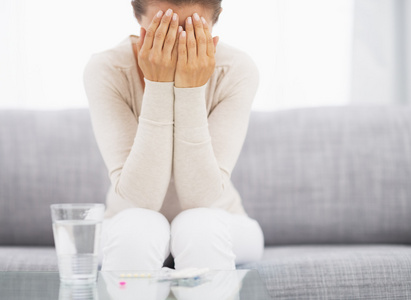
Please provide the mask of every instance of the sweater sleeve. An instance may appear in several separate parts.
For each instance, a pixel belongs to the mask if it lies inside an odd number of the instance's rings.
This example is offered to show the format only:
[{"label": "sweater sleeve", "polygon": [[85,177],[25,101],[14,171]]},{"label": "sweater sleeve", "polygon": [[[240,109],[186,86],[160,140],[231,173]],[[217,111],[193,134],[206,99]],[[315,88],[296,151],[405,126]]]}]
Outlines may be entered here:
[{"label": "sweater sleeve", "polygon": [[129,85],[123,71],[110,64],[108,60],[94,53],[83,71],[83,80],[86,93],[88,99],[93,129],[97,143],[107,168],[110,180],[114,188],[116,196],[138,207],[159,211],[167,191],[171,176],[173,143],[173,122],[174,99],[173,82],[153,82],[145,79],[145,88],[140,115],[137,122],[136,118],[126,101]]},{"label": "sweater sleeve", "polygon": [[207,118],[205,91],[206,85],[194,88],[180,88],[174,87],[175,100],[174,155],[173,167],[175,184],[180,204],[183,209],[218,206],[218,199],[222,197],[229,184],[231,173],[236,163],[242,148],[247,132],[252,103],[258,87],[259,77],[258,69],[253,61],[249,56],[244,54],[236,60],[235,64],[227,71],[220,83],[224,92],[218,100],[218,103]]}]

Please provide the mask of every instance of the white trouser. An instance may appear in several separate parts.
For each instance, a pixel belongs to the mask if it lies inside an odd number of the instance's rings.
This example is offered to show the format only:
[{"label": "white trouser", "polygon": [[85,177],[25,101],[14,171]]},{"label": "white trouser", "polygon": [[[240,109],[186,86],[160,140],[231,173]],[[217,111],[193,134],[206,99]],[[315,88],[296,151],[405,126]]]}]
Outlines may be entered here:
[{"label": "white trouser", "polygon": [[233,214],[218,208],[196,208],[183,211],[175,217],[171,223],[160,213],[152,210],[141,208],[132,208],[121,211],[111,218],[103,221],[102,231],[99,255],[99,261],[102,265],[102,271],[140,270],[160,270],[171,251],[173,257],[176,270],[191,267],[216,269],[221,270],[234,270],[236,264],[257,261],[262,257],[264,246],[264,237],[260,226],[256,220],[243,215]]}]

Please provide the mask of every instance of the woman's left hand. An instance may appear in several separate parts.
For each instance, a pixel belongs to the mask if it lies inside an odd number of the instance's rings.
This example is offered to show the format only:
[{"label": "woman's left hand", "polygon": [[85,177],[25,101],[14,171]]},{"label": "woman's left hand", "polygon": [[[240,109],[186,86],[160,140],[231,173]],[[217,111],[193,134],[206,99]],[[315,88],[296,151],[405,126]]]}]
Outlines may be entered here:
[{"label": "woman's left hand", "polygon": [[199,87],[207,83],[207,82],[213,73],[215,68],[215,59],[214,55],[216,50],[216,46],[218,42],[218,37],[212,37],[207,23],[204,18],[200,18],[196,12],[192,17],[187,17],[185,26],[186,30],[180,33],[178,44],[178,56],[175,77],[175,86],[178,88],[188,88]]}]

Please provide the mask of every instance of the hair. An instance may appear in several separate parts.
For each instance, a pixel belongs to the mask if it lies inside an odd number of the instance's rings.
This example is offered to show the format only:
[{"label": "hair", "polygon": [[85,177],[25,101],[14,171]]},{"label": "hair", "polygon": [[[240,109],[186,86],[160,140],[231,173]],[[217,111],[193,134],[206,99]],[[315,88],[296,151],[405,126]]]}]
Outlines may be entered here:
[{"label": "hair", "polygon": [[217,23],[220,12],[222,0],[132,0],[131,3],[134,11],[134,15],[138,21],[141,21],[141,17],[146,14],[146,9],[149,4],[161,2],[168,2],[177,6],[190,5],[197,4],[205,6],[213,10],[212,20],[213,24]]}]

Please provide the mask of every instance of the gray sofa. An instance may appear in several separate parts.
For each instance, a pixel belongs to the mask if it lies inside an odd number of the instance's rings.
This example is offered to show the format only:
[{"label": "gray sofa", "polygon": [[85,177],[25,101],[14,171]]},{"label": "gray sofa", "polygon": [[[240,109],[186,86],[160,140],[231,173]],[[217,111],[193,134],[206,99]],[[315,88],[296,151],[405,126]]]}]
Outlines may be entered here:
[{"label": "gray sofa", "polygon": [[[241,194],[248,214],[259,221],[264,231],[266,245],[263,261],[240,265],[236,268],[252,268],[258,270],[272,297],[278,299],[411,299],[411,106],[332,106],[326,107],[310,107],[269,112],[252,111],[247,138],[231,178]],[[53,203],[80,202],[104,202],[109,182],[108,175],[93,135],[88,109],[71,109],[56,111],[0,110],[0,271],[10,270],[53,271],[58,269],[51,224],[49,205]]]}]

